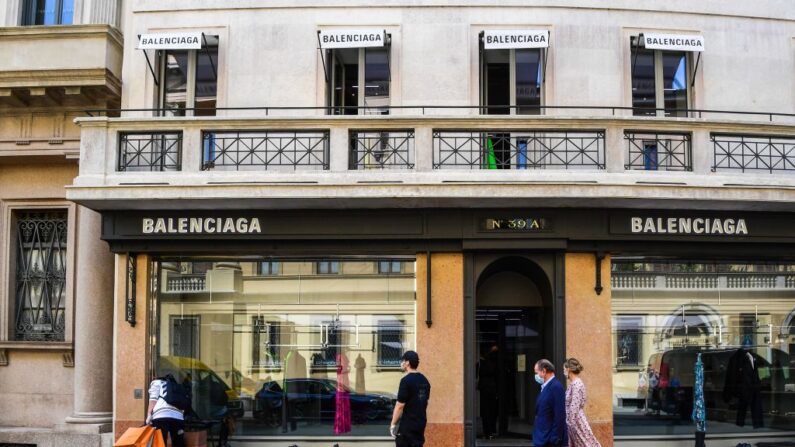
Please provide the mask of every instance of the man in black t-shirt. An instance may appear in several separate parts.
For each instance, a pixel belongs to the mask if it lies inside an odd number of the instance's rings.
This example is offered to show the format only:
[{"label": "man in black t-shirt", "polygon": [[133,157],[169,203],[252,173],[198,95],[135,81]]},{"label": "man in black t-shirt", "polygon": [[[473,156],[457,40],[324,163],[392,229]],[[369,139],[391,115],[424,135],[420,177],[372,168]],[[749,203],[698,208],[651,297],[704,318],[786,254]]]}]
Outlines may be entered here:
[{"label": "man in black t-shirt", "polygon": [[396,447],[421,447],[425,444],[424,433],[427,421],[426,416],[426,411],[430,394],[430,384],[424,375],[417,371],[419,360],[418,354],[413,351],[406,351],[401,358],[401,368],[408,373],[401,380],[399,387],[396,406],[394,410],[389,433],[396,439]]}]

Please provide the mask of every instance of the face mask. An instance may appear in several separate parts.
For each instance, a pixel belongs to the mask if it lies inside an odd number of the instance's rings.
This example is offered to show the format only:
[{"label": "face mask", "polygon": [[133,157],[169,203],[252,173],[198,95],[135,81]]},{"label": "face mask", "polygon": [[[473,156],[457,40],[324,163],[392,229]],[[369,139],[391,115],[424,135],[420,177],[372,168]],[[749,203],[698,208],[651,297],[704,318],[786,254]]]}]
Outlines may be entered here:
[{"label": "face mask", "polygon": [[544,381],[544,380],[540,375],[536,374],[535,375],[535,380],[538,384],[543,385]]}]

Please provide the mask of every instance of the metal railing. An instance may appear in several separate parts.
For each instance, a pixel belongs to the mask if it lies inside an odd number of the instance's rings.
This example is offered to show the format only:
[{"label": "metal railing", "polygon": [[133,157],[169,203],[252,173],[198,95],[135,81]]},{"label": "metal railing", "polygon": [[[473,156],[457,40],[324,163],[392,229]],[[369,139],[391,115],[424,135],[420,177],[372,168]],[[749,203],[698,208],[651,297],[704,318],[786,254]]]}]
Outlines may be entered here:
[{"label": "metal railing", "polygon": [[749,135],[712,134],[711,139],[713,143],[714,158],[712,172],[723,170],[760,171],[766,171],[770,173],[779,172],[795,172],[795,137],[788,136]]},{"label": "metal railing", "polygon": [[349,166],[351,170],[384,169],[413,169],[415,165],[414,160],[414,129],[408,130],[353,130],[349,131],[351,148]]},{"label": "metal railing", "polygon": [[691,134],[687,133],[668,133],[627,130],[624,134],[628,149],[628,162],[624,169],[676,171],[692,171]]},{"label": "metal railing", "polygon": [[518,130],[500,129],[479,131],[459,130],[434,130],[433,135],[433,169],[457,168],[476,169],[543,169],[552,168],[571,169],[582,168],[605,169],[605,132],[601,130],[568,131],[564,130]]},{"label": "metal railing", "polygon": [[144,133],[132,132],[122,132],[119,136],[119,151],[117,171],[177,171],[181,170],[182,146],[182,132],[148,132]]},{"label": "metal railing", "polygon": [[[394,111],[413,112],[420,115],[437,114],[441,111],[456,111],[467,110],[478,111],[477,115],[494,116],[486,114],[487,109],[518,110],[527,110],[532,112],[525,117],[532,118],[549,111],[582,111],[591,112],[595,111],[610,112],[610,116],[626,116],[631,117],[637,112],[647,112],[651,115],[661,112],[670,115],[682,116],[699,119],[717,115],[757,117],[766,117],[770,123],[776,118],[795,119],[795,113],[708,109],[672,109],[648,107],[567,105],[568,106],[542,105],[536,106],[520,105],[491,106],[473,105],[422,105],[400,106],[382,105],[384,106],[346,106],[342,107],[320,106],[276,106],[216,107],[214,111],[262,111],[265,116],[281,112],[310,111],[320,111],[327,115],[333,115],[338,114],[340,110],[353,111],[363,115],[380,115]],[[172,112],[176,110],[188,112],[198,111],[207,112],[205,108],[99,108],[83,110],[89,116],[109,116],[118,115],[125,112],[150,112],[155,116],[159,116],[166,112]],[[669,118],[672,116],[662,116],[659,118]]]},{"label": "metal railing", "polygon": [[250,131],[204,131],[203,139],[202,170],[325,170],[329,169],[329,130],[252,130]]}]

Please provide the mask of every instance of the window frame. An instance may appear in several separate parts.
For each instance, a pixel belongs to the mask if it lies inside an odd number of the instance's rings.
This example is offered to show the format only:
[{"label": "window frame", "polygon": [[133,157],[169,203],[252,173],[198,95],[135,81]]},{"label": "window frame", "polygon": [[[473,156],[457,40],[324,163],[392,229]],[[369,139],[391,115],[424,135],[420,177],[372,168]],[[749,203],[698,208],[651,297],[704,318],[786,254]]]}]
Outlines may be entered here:
[{"label": "window frame", "polygon": [[[213,110],[213,116],[217,116],[217,110],[219,106],[218,96],[220,84],[219,80],[220,74],[219,64],[220,58],[220,36],[214,34],[210,35],[218,40],[218,43],[212,44],[208,44],[205,37],[201,49],[190,49],[186,50],[176,49],[168,49],[156,50],[155,60],[157,61],[157,76],[158,82],[155,88],[157,109],[156,116],[180,116],[178,115],[168,115],[172,112],[166,109],[166,82],[167,59],[169,54],[173,52],[187,52],[187,70],[184,112],[185,117],[195,116],[196,112],[196,90],[197,74],[199,63],[199,52],[206,52],[210,55],[211,61],[214,61],[216,76],[216,104],[214,108],[206,110]],[[208,51],[209,48],[215,48],[215,55]]]},{"label": "window frame", "polygon": [[49,24],[41,23],[36,23],[36,13],[38,0],[20,0],[19,6],[20,10],[19,22],[20,26],[65,26],[75,24],[75,16],[79,6],[81,6],[81,0],[72,0],[72,17],[70,22],[64,23],[63,19],[64,5],[65,0],[54,0],[56,3],[55,9],[56,23]]},{"label": "window frame", "polygon": [[[630,45],[629,94],[629,98],[633,116],[649,116],[679,118],[687,118],[692,116],[690,111],[694,106],[694,98],[695,80],[696,72],[693,71],[695,60],[691,51],[676,51],[653,49],[646,49],[641,43],[641,34],[633,34],[629,36]],[[665,95],[663,61],[663,55],[666,53],[683,53],[685,58],[686,92],[686,106],[688,111],[681,116],[674,114],[667,115],[665,108]],[[654,81],[655,109],[654,113],[649,113],[641,108],[637,108],[640,113],[636,113],[636,108],[634,104],[634,96],[633,91],[635,60],[636,49],[651,52],[653,56],[654,72]]]},{"label": "window frame", "polygon": [[[48,201],[42,202],[21,201],[17,202],[4,202],[0,206],[0,341],[9,346],[16,346],[34,349],[39,348],[46,349],[53,346],[71,346],[74,340],[74,296],[76,255],[77,205],[64,201]],[[22,212],[40,212],[49,210],[63,210],[67,212],[66,249],[65,320],[64,341],[21,341],[15,340],[14,323],[16,304],[16,254],[17,250],[16,241],[16,214]]]},{"label": "window frame", "polygon": [[[382,114],[390,114],[390,108],[395,102],[393,94],[395,90],[393,79],[393,57],[392,34],[387,31],[384,46],[378,47],[334,48],[321,50],[326,65],[325,70],[325,105],[327,109],[326,115],[345,115],[345,113],[336,113],[337,109],[345,107],[343,99],[343,105],[335,104],[335,97],[334,90],[336,75],[336,63],[338,51],[345,50],[353,50],[357,51],[357,88],[359,93],[357,97],[357,113],[351,115]],[[381,48],[386,49],[389,85],[389,102],[385,109],[381,113],[369,112],[364,109],[365,105],[365,100],[366,82],[365,78],[366,70],[366,51],[369,49],[378,49]],[[374,110],[380,107],[373,107]]]},{"label": "window frame", "polygon": [[[487,102],[488,96],[488,84],[486,56],[487,52],[508,51],[509,63],[509,116],[520,115],[544,115],[547,96],[546,87],[546,70],[549,47],[543,48],[522,48],[500,49],[485,49],[483,41],[484,36],[483,32],[478,34],[478,67],[477,72],[479,77],[478,84],[479,89],[478,96],[480,110],[481,114],[489,115],[489,109],[495,106],[489,106]],[[539,84],[539,108],[537,114],[521,114],[517,113],[521,107],[530,108],[534,106],[521,106],[517,104],[517,61],[516,50],[529,51],[538,51],[538,63],[540,67],[541,78]]]}]

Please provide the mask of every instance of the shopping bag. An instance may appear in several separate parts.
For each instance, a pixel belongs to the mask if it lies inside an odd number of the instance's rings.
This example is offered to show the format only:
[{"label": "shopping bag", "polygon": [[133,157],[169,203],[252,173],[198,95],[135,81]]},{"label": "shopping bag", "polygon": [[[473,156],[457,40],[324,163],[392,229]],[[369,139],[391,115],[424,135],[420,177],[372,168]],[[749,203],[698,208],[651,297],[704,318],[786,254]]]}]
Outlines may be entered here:
[{"label": "shopping bag", "polygon": [[134,427],[127,429],[113,446],[114,447],[165,447],[165,445],[160,430],[148,425],[140,427]]}]

